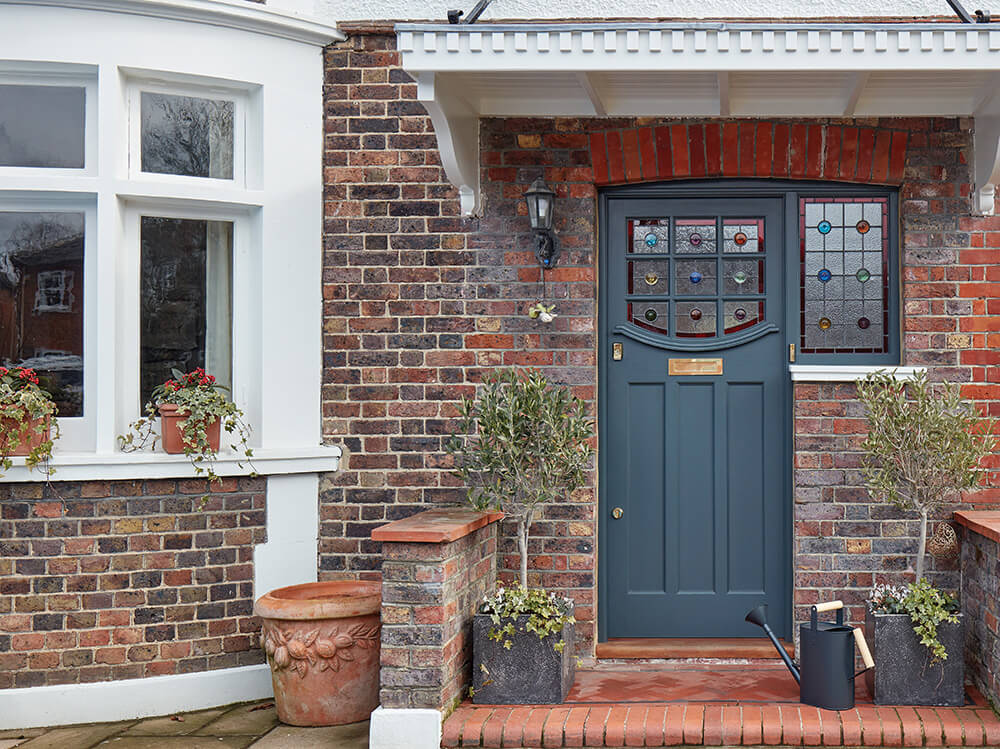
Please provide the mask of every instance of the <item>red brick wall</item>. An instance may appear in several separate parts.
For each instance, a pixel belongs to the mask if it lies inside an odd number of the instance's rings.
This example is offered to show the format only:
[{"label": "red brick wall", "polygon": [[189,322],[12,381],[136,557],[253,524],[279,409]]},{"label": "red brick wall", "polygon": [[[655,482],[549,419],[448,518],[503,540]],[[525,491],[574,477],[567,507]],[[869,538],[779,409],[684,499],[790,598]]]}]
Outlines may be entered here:
[{"label": "red brick wall", "polygon": [[[706,174],[818,177],[901,184],[906,365],[929,365],[933,378],[960,381],[967,395],[994,407],[997,377],[989,332],[994,323],[991,253],[981,248],[997,245],[999,220],[969,218],[971,120],[921,118],[857,121],[662,121],[650,119],[485,119],[481,121],[483,218],[459,219],[457,196],[443,175],[430,120],[415,99],[416,87],[400,68],[392,36],[358,34],[328,51],[326,98],[325,341],[324,432],[329,439],[345,441],[352,453],[348,466],[322,484],[320,568],[323,576],[367,574],[379,569],[379,546],[369,539],[372,528],[435,503],[463,501],[463,493],[449,474],[441,445],[459,396],[471,394],[485,367],[534,365],[596,406],[596,180],[610,182]],[[800,606],[836,591],[858,605],[873,579],[900,577],[916,544],[914,519],[898,520],[894,509],[871,504],[860,485],[857,448],[863,416],[847,385],[796,387],[796,601]],[[549,506],[532,530],[530,583],[560,590],[577,601],[581,653],[592,653],[596,595],[596,517],[593,481],[568,502]],[[559,194],[557,229],[564,252],[558,268],[547,274],[547,298],[556,302],[559,316],[549,327],[524,313],[541,295],[522,193],[540,173]],[[508,527],[500,541],[502,576],[510,580],[516,567],[516,548]],[[953,568],[944,568],[942,582],[957,583]],[[993,489],[978,494],[977,500],[995,501]]]},{"label": "red brick wall", "polygon": [[0,688],[91,682],[218,669],[264,662],[256,637],[260,625],[253,618],[253,546],[266,541],[264,479],[226,479],[199,510],[207,482],[174,480],[38,484],[0,484]]}]

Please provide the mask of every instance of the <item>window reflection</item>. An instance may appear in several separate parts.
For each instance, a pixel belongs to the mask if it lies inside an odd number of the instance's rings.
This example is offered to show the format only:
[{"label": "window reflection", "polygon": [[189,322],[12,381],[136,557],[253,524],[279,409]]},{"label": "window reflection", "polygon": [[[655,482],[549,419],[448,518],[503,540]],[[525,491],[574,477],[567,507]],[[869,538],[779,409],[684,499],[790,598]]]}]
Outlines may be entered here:
[{"label": "window reflection", "polygon": [[81,87],[34,85],[0,85],[0,166],[12,167],[61,168],[83,168],[85,156],[85,89]]},{"label": "window reflection", "polygon": [[141,96],[141,159],[143,172],[226,179],[233,179],[233,126],[234,102],[230,101],[143,92]]},{"label": "window reflection", "polygon": [[0,212],[0,359],[4,366],[18,365],[36,369],[43,387],[51,393],[62,417],[83,416],[83,330],[84,214],[75,212]]}]

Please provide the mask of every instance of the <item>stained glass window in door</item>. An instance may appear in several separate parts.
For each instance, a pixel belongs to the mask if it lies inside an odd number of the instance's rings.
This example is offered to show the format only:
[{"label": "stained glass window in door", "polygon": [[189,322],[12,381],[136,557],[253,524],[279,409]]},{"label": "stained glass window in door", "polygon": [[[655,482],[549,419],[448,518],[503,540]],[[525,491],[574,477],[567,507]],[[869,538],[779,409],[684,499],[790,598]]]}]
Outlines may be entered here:
[{"label": "stained glass window in door", "polygon": [[804,198],[800,200],[801,294],[801,353],[886,353],[889,349],[889,287],[888,202],[886,197],[867,198]]},{"label": "stained glass window in door", "polygon": [[717,318],[716,303],[713,299],[694,302],[675,302],[675,336],[682,338],[707,338],[716,336],[716,324]]},{"label": "stained glass window in door", "polygon": [[669,253],[670,219],[645,219],[631,221],[631,253]]},{"label": "stained glass window in door", "polygon": [[675,294],[682,296],[713,296],[717,293],[716,274],[716,259],[702,260],[679,260],[675,262]]},{"label": "stained glass window in door", "polygon": [[639,295],[667,295],[669,291],[669,259],[652,259],[650,260],[637,260],[629,261],[628,293]]},{"label": "stained glass window in door", "polygon": [[717,227],[715,218],[705,219],[693,219],[677,218],[676,222],[675,235],[675,254],[712,254],[716,252],[716,235]]},{"label": "stained glass window in door", "polygon": [[727,259],[722,261],[723,283],[723,293],[727,295],[741,295],[760,294],[764,293],[764,261],[752,259],[743,260]]},{"label": "stained glass window in door", "polygon": [[723,222],[722,253],[749,253],[764,252],[764,242],[763,219],[747,219],[725,218]]},{"label": "stained glass window in door", "polygon": [[638,301],[628,303],[628,319],[637,326],[659,333],[665,334],[669,333],[669,302],[647,302]]}]

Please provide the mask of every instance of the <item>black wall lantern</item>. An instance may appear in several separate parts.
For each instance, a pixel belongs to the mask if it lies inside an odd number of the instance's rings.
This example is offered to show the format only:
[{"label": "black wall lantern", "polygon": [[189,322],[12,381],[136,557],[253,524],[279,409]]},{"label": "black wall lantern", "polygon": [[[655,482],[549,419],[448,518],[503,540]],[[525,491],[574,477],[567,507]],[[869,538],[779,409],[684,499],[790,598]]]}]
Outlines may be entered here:
[{"label": "black wall lantern", "polygon": [[539,177],[524,194],[527,206],[531,227],[535,236],[535,255],[543,268],[554,268],[560,251],[555,236],[552,230],[555,198],[555,192],[545,183],[543,178]]}]

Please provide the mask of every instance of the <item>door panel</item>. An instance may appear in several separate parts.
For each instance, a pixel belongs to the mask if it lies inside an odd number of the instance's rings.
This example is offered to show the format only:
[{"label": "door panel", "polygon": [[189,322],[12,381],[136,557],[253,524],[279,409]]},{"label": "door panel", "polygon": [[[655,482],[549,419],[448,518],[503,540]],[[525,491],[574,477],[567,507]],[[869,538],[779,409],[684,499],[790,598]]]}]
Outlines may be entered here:
[{"label": "door panel", "polygon": [[[760,634],[742,618],[757,602],[766,601],[778,635],[785,635],[789,610],[785,513],[787,396],[783,333],[784,309],[782,202],[780,198],[630,199],[609,197],[606,202],[607,242],[604,253],[602,334],[606,342],[623,343],[624,359],[602,361],[605,399],[601,429],[601,447],[604,452],[602,509],[605,600],[604,624],[607,637],[756,637]],[[678,373],[670,374],[671,359],[698,359],[694,362],[674,362]],[[611,515],[617,506],[624,510],[620,520]]]}]

